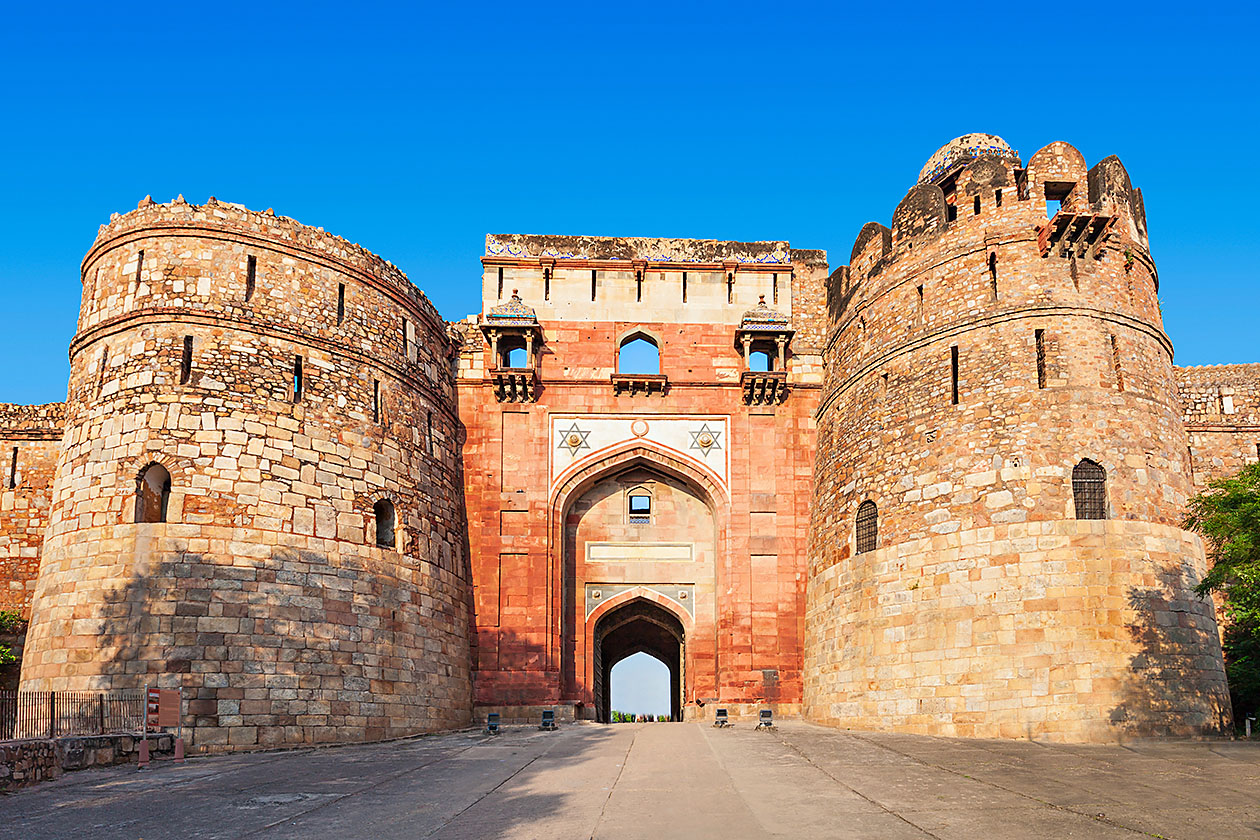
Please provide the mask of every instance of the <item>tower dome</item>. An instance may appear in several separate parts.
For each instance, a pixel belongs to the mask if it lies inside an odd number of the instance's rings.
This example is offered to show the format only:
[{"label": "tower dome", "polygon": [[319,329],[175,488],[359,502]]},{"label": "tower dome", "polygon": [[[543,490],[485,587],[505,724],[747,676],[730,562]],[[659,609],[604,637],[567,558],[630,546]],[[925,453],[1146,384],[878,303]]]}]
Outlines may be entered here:
[{"label": "tower dome", "polygon": [[967,160],[983,157],[995,157],[1019,161],[1018,152],[998,136],[984,133],[968,133],[952,140],[937,150],[928,160],[919,173],[918,183],[932,182],[958,164]]}]

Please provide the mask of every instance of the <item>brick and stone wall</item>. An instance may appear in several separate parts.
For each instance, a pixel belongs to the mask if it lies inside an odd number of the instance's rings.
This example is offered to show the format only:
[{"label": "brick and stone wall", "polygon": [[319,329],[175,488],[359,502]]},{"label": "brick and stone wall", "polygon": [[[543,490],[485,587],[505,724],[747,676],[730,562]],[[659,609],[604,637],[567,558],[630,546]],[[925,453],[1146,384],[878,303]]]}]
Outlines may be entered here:
[{"label": "brick and stone wall", "polygon": [[[7,793],[42,782],[59,778],[67,771],[109,766],[138,761],[140,737],[130,734],[109,734],[92,736],[75,736],[52,739],[29,739],[0,742],[0,793]],[[175,748],[175,735],[167,733],[150,734],[148,739],[151,758],[156,760],[173,757]]]},{"label": "brick and stone wall", "polygon": [[1187,367],[1174,369],[1181,403],[1184,409],[1194,470],[1193,477],[1196,490],[1202,491],[1211,480],[1231,476],[1244,466],[1260,460],[1260,363]]},{"label": "brick and stone wall", "polygon": [[[222,203],[157,205],[148,201],[103,227],[83,264],[84,297],[71,360],[65,443],[58,468],[22,672],[23,688],[102,690],[155,684],[183,688],[190,700],[185,721],[193,748],[207,750],[379,738],[458,726],[470,718],[468,580],[459,421],[445,323],[400,271],[358,247],[285,218]],[[138,479],[151,463],[170,471],[166,521],[137,523]],[[396,526],[391,543],[378,545],[375,509],[382,501],[394,505]]]},{"label": "brick and stone wall", "polygon": [[64,404],[33,405],[0,404],[0,610],[14,610],[29,619],[33,593],[38,572],[41,547],[50,509],[53,478],[60,452],[64,421]]},{"label": "brick and stone wall", "polygon": [[[807,715],[851,725],[988,736],[1019,734],[1070,740],[1102,737],[1112,723],[1116,732],[1218,731],[1228,718],[1228,702],[1211,612],[1183,609],[1205,565],[1200,543],[1177,529],[1190,489],[1188,442],[1156,299],[1157,275],[1148,254],[1140,199],[1115,157],[1088,169],[1077,150],[1058,142],[1035,154],[1025,170],[1009,155],[966,158],[913,188],[894,213],[892,230],[871,222],[858,236],[849,270],[833,273],[829,304],[834,327],[825,350],[826,388],[819,411],[816,486],[811,535],[805,698]],[[1139,709],[1120,688],[1135,679],[1146,633],[1167,623],[1187,630],[1169,635],[1159,667],[1187,668],[1185,694]],[[1106,470],[1106,527],[1077,522],[1072,468],[1087,458]],[[857,507],[869,499],[878,507],[877,551],[856,552]],[[1065,214],[1072,218],[1063,241],[1045,241],[1045,225],[1061,232]],[[1047,195],[1064,201],[1057,223],[1046,219]],[[985,629],[977,636],[961,624],[967,613]],[[1074,229],[1100,234],[1067,243]]]}]

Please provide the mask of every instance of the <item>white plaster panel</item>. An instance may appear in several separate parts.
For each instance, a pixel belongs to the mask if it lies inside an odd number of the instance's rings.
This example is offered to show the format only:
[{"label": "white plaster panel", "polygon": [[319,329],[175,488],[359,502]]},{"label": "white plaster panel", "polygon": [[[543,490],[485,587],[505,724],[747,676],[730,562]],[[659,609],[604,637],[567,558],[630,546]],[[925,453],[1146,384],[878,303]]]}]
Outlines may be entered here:
[{"label": "white plaster panel", "polygon": [[724,487],[728,484],[730,429],[729,416],[711,415],[646,415],[556,414],[551,416],[551,463],[550,476],[553,486],[558,477],[576,465],[598,460],[613,450],[638,440],[647,441],[683,461],[688,462],[717,478]]}]

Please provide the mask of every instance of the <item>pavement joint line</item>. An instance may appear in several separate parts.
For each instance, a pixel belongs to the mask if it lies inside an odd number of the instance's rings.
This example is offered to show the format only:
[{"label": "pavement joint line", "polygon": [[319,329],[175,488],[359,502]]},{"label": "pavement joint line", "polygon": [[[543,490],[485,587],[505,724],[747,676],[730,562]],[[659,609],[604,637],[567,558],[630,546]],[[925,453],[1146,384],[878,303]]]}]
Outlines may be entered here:
[{"label": "pavement joint line", "polygon": [[1067,806],[1064,806],[988,781],[921,759],[916,756],[874,741],[853,732],[845,732],[849,735],[869,745],[883,749],[925,766],[929,767],[1036,802],[1049,808],[1082,817],[1090,821],[1106,824],[1116,828],[1132,832],[1144,836],[1166,840],[1175,840],[1167,835],[1150,832],[1121,823],[1107,817],[1086,813]]},{"label": "pavement joint line", "polygon": [[[309,808],[289,815],[253,830],[248,831],[237,836],[242,837],[255,836],[283,824],[303,817],[348,798],[367,792],[409,774],[426,768],[439,761],[452,758],[474,748],[478,744],[471,744],[463,748],[441,756],[435,756],[431,760],[402,769],[372,783],[321,802]],[[252,785],[237,792],[243,792],[259,785]]]},{"label": "pavement joint line", "polygon": [[886,813],[927,836],[939,840],[943,840],[939,836],[920,826],[901,814],[889,808],[839,779],[825,768],[818,764],[793,744],[786,740],[785,736],[781,734],[777,736],[782,744],[797,754],[806,762],[837,784]]},{"label": "pavement joint line", "polygon": [[424,837],[429,837],[444,829],[489,796],[496,792],[535,762],[550,752],[559,741],[555,739],[548,746],[493,787],[484,793],[458,812],[425,834]]},{"label": "pavement joint line", "polygon": [[616,777],[610,785],[599,815],[592,830],[588,840],[594,840],[595,836],[598,832],[599,828],[602,823],[609,803],[617,785],[618,784],[627,764],[630,753],[633,748],[639,730],[632,730],[630,742],[625,753]]}]

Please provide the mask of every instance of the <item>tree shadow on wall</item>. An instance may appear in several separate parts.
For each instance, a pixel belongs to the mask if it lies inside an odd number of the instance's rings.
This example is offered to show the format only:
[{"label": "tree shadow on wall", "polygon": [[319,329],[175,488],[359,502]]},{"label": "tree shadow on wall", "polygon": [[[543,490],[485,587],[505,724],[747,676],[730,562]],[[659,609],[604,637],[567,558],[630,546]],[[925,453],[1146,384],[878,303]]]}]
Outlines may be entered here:
[{"label": "tree shadow on wall", "polygon": [[1110,713],[1110,723],[1133,736],[1178,736],[1228,733],[1233,725],[1219,637],[1212,601],[1200,599],[1182,570],[1166,570],[1159,575],[1160,585],[1152,588],[1130,587],[1126,600],[1134,616],[1127,630],[1140,651],[1131,657],[1120,689],[1121,701]]}]

